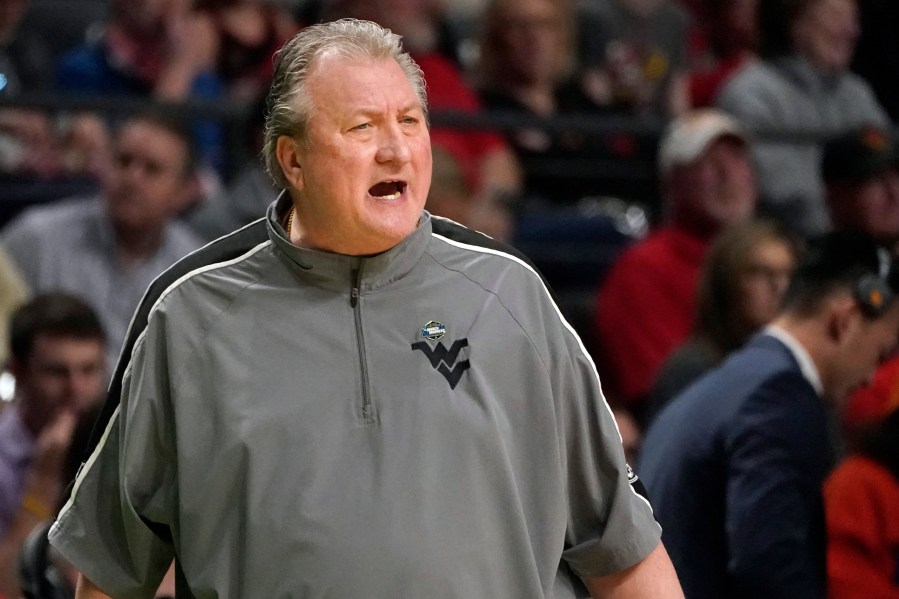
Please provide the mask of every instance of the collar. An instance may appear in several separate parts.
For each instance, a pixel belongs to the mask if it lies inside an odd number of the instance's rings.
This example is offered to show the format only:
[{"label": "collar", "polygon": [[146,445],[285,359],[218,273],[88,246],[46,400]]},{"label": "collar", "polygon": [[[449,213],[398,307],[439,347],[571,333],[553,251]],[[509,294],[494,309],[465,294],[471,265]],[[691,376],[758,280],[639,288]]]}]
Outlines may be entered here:
[{"label": "collar", "polygon": [[821,380],[820,374],[810,355],[801,343],[792,335],[782,328],[775,325],[768,325],[764,328],[763,333],[775,338],[785,345],[797,362],[804,377],[812,386],[819,396],[823,396],[824,389]]},{"label": "collar", "polygon": [[289,210],[291,203],[290,195],[284,190],[267,210],[267,225],[269,237],[276,249],[276,253],[299,278],[316,286],[338,290],[345,290],[352,286],[358,288],[363,295],[391,284],[409,273],[419,261],[431,237],[432,229],[430,214],[423,210],[416,230],[393,248],[373,256],[351,256],[298,247],[290,242],[281,223]]}]

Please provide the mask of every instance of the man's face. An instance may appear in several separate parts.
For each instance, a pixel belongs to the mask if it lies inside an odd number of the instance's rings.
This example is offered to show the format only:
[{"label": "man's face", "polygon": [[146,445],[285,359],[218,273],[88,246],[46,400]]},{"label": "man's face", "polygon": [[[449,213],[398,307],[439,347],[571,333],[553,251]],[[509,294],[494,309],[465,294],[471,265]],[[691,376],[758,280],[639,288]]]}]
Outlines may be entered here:
[{"label": "man's face", "polygon": [[105,386],[104,345],[101,340],[42,334],[35,338],[31,352],[24,364],[16,364],[15,372],[17,392],[23,399],[22,407],[23,417],[36,434],[42,426],[50,423],[62,410],[72,410],[79,414],[83,414],[101,399]]},{"label": "man's face", "polygon": [[747,147],[742,141],[729,137],[722,137],[710,144],[697,160],[690,164],[676,167],[672,173],[670,182],[676,205],[674,210],[679,220],[705,232],[715,232],[728,225],[744,220],[752,214],[756,203],[756,180]]},{"label": "man's face", "polygon": [[542,83],[558,79],[558,68],[563,58],[564,28],[562,17],[554,4],[545,0],[522,0],[505,3],[500,20],[503,24],[500,42],[502,64],[509,77],[517,81],[529,83]]},{"label": "man's face", "polygon": [[852,58],[860,31],[855,0],[816,0],[795,21],[793,34],[794,44],[798,52],[818,68],[827,73],[838,73],[847,69]]},{"label": "man's face", "polygon": [[422,106],[405,74],[395,61],[358,61],[327,54],[318,58],[308,79],[308,87],[313,109],[308,128],[308,146],[293,141],[299,170],[294,180],[294,199],[297,211],[295,223],[305,247],[349,255],[375,254],[390,249],[414,231],[423,209],[431,181],[432,161],[429,135]]},{"label": "man's face", "polygon": [[894,167],[857,185],[834,185],[828,190],[832,196],[833,217],[836,224],[842,227],[861,230],[884,244],[891,245],[899,240],[899,172]]},{"label": "man's face", "polygon": [[184,141],[174,133],[158,125],[146,121],[136,120],[124,125],[117,137],[115,150],[114,163],[104,185],[107,212],[117,230],[125,233],[146,228],[159,229],[180,210],[184,208],[192,190],[186,172],[187,149]]},{"label": "man's face", "polygon": [[835,361],[834,372],[825,386],[826,392],[831,401],[841,405],[852,392],[864,385],[869,384],[877,367],[890,356],[895,349],[899,338],[899,301],[894,300],[892,305],[882,317],[874,319],[866,318],[859,314],[857,321],[842,341],[839,355]]}]

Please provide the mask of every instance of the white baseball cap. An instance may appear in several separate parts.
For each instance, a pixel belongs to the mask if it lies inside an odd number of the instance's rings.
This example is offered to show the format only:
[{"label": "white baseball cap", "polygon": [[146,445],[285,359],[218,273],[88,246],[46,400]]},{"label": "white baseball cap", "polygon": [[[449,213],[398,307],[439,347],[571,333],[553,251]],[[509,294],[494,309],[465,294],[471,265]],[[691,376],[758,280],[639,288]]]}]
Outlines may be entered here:
[{"label": "white baseball cap", "polygon": [[659,174],[664,177],[672,167],[691,163],[698,159],[712,142],[722,137],[733,137],[745,144],[748,143],[748,134],[736,119],[717,109],[707,108],[691,111],[676,119],[667,127],[660,142],[658,157]]}]

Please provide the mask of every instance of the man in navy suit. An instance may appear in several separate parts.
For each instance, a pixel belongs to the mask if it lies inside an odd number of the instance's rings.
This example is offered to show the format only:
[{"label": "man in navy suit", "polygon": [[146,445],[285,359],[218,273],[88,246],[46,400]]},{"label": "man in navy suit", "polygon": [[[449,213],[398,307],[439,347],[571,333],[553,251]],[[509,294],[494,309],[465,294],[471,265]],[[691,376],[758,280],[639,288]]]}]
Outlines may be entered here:
[{"label": "man in navy suit", "polygon": [[829,439],[827,410],[869,379],[876,367],[894,349],[899,331],[899,270],[873,240],[856,233],[833,233],[814,241],[786,296],[783,308],[773,323],[720,366],[687,389],[663,410],[646,434],[637,470],[648,489],[664,538],[688,599],[751,598],[823,599],[825,595],[825,532],[820,486],[834,461]]}]

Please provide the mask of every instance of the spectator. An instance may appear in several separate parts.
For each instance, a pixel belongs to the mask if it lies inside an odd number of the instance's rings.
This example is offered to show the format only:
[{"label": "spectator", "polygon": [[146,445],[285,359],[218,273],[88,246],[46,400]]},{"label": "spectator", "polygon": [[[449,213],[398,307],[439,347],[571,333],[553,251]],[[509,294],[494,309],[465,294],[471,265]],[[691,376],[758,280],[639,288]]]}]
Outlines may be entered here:
[{"label": "spectator", "polygon": [[264,154],[269,171],[285,190],[263,220],[198,251],[162,276],[143,300],[109,396],[107,427],[50,534],[51,543],[81,570],[78,598],[146,597],[176,555],[181,589],[193,596],[266,598],[296,596],[370,597],[580,597],[673,599],[683,598],[646,502],[634,492],[612,416],[606,408],[590,358],[560,316],[538,274],[498,243],[422,212],[432,174],[422,73],[400,46],[399,37],[373,23],[347,19],[306,28],[286,44],[276,60]]},{"label": "spectator", "polygon": [[710,243],[721,229],[751,217],[756,201],[755,180],[748,153],[746,136],[736,121],[712,108],[688,113],[671,124],[660,143],[659,162],[663,201],[666,212],[664,224],[646,238],[626,250],[616,261],[605,278],[596,297],[594,316],[599,367],[603,375],[604,389],[611,398],[622,402],[641,417],[650,386],[663,362],[689,335],[695,315],[696,289],[700,270]]},{"label": "spectator", "polygon": [[62,289],[86,298],[100,316],[108,336],[108,364],[114,364],[133,312],[149,283],[163,270],[201,244],[200,240],[173,218],[189,203],[197,188],[193,155],[189,137],[178,121],[160,113],[145,113],[131,118],[121,125],[116,138],[115,161],[99,197],[72,200],[48,206],[32,208],[10,223],[2,232],[2,243],[34,293]]},{"label": "spectator", "polygon": [[891,131],[872,127],[867,127],[851,131],[827,142],[824,148],[821,168],[826,187],[826,198],[831,220],[835,228],[861,231],[875,238],[880,243],[895,252],[899,249],[899,150]]},{"label": "spectator", "polygon": [[703,0],[703,19],[699,25],[694,27],[694,32],[691,37],[689,86],[690,90],[690,104],[694,107],[706,107],[714,105],[719,91],[724,84],[750,60],[755,57],[758,46],[757,8],[759,0]]},{"label": "spectator", "polygon": [[899,414],[897,369],[893,368],[887,395],[880,395],[881,407],[880,422],[863,438],[857,451],[844,460],[828,478],[823,488],[828,537],[828,565],[829,599],[899,599]]},{"label": "spectator", "polygon": [[[490,0],[483,15],[480,42],[480,62],[478,66],[478,84],[480,96],[486,108],[492,111],[516,114],[534,121],[534,125],[515,128],[507,133],[507,139],[523,168],[525,193],[538,202],[552,205],[569,204],[585,196],[604,193],[603,180],[596,170],[596,159],[618,157],[613,142],[597,135],[587,135],[575,131],[551,132],[539,126],[539,120],[556,116],[595,115],[602,111],[582,90],[573,77],[576,58],[574,54],[574,11],[568,0]],[[624,157],[634,157],[636,149],[626,149]],[[631,148],[633,141],[625,140],[622,147]]]},{"label": "spectator", "polygon": [[10,326],[11,370],[16,380],[16,402],[0,413],[0,537],[3,549],[0,554],[0,593],[17,597],[17,551],[32,527],[55,514],[58,497],[67,483],[65,461],[76,422],[100,404],[106,380],[104,365],[104,332],[96,315],[83,301],[71,296],[55,293],[37,296],[19,308],[12,316]]},{"label": "spectator", "polygon": [[[47,179],[65,176],[98,176],[106,165],[108,154],[106,131],[97,118],[86,114],[79,114],[57,119],[39,110],[23,108],[1,108],[0,113],[0,176],[23,176]],[[20,27],[22,18],[29,5],[28,0],[6,0],[0,7],[0,97],[15,97],[25,93],[43,91],[51,87],[46,73],[52,70],[50,52],[36,35],[23,32]]]},{"label": "spectator", "polygon": [[476,230],[500,241],[511,242],[514,226],[511,207],[503,203],[497,198],[486,201],[476,201],[468,185],[461,167],[451,153],[439,147],[432,147],[433,161],[432,183],[425,208],[434,215],[448,218],[471,229]]},{"label": "spectator", "polygon": [[899,303],[893,296],[899,289],[899,270],[888,254],[871,239],[858,233],[836,232],[816,241],[794,277],[779,315],[767,328],[715,369],[697,381],[662,410],[644,438],[638,470],[647,487],[687,597],[694,599],[719,598],[824,599],[826,583],[825,556],[826,539],[821,485],[833,464],[833,448],[829,446],[827,406],[842,403],[850,392],[871,378],[878,364],[893,349],[899,336]]},{"label": "spectator", "polygon": [[[101,37],[64,53],[56,63],[56,88],[65,93],[96,94],[144,97],[162,101],[176,102],[191,99],[217,99],[223,94],[223,84],[215,70],[218,47],[218,39],[213,22],[190,10],[190,0],[111,0],[111,14]],[[221,168],[225,162],[221,126],[213,121],[201,120],[194,125],[194,133],[202,165]]]},{"label": "spectator", "polygon": [[586,0],[581,17],[581,36],[583,71],[581,75],[585,89],[596,104],[628,115],[664,119],[682,114],[689,106],[687,47],[689,16],[677,3],[670,0]]},{"label": "spectator", "polygon": [[729,354],[740,347],[755,333],[775,317],[797,261],[798,247],[786,231],[771,221],[751,220],[728,228],[713,243],[700,274],[695,322],[690,338],[666,360],[654,382],[647,407],[647,423],[672,398],[700,376],[718,364]]},{"label": "spectator", "polygon": [[211,23],[203,26],[204,31],[211,29],[217,39],[214,44],[217,49],[215,68],[216,73],[222,80],[228,97],[234,101],[251,103],[265,95],[271,82],[273,58],[275,52],[298,31],[299,26],[288,9],[274,0],[196,0],[194,7],[201,17],[207,18]]},{"label": "spectator", "polygon": [[817,140],[866,125],[889,127],[888,118],[866,83],[848,70],[859,31],[855,0],[760,0],[761,60],[750,63],[730,80],[719,94],[718,105],[738,118],[749,128],[760,134],[752,149],[759,168],[761,210],[804,235],[824,232],[830,225],[824,199],[824,186],[820,171],[821,145]]}]

